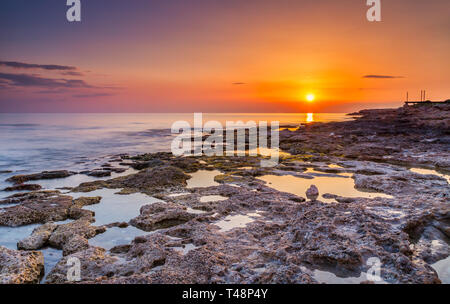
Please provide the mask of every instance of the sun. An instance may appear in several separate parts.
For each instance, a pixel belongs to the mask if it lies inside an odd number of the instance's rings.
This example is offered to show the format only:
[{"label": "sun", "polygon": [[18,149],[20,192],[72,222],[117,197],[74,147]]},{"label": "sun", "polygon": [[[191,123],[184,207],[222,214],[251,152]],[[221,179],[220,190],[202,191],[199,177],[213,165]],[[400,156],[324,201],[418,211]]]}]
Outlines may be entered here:
[{"label": "sun", "polygon": [[306,100],[309,102],[313,102],[315,99],[315,95],[311,93],[308,93],[306,96]]}]

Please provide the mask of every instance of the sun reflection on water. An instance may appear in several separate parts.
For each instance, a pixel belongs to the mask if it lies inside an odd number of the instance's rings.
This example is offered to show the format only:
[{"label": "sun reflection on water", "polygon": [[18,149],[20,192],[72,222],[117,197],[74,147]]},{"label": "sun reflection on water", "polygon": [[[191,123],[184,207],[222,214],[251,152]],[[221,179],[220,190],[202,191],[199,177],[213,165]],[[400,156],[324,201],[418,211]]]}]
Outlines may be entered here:
[{"label": "sun reflection on water", "polygon": [[314,113],[307,113],[306,122],[309,123],[314,122]]}]

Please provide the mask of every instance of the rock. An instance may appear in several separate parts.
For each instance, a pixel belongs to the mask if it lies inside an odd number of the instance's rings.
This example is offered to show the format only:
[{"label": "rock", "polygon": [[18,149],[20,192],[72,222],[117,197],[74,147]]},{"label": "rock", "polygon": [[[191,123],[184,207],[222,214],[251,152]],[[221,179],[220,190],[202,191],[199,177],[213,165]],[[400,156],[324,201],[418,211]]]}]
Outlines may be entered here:
[{"label": "rock", "polygon": [[81,173],[83,174],[94,177],[102,177],[111,176],[111,171],[109,170],[95,170],[91,171],[85,171]]},{"label": "rock", "polygon": [[70,238],[64,243],[62,247],[63,251],[63,256],[66,256],[85,249],[89,248],[89,244],[87,238],[81,235],[74,235],[74,236]]},{"label": "rock", "polygon": [[351,198],[345,197],[336,196],[338,197],[334,197],[336,198],[334,199],[340,203],[353,203],[359,201],[355,198]]},{"label": "rock", "polygon": [[57,227],[57,225],[53,223],[48,223],[34,229],[31,235],[23,240],[19,241],[17,245],[18,249],[27,250],[36,250],[45,247],[50,237],[53,232]]},{"label": "rock", "polygon": [[328,199],[335,199],[339,197],[338,195],[327,193],[326,193],[322,195],[323,198]]},{"label": "rock", "polygon": [[142,230],[146,231],[150,231],[167,228],[185,223],[190,220],[196,217],[195,215],[186,211],[182,208],[175,204],[155,203],[154,204],[143,206],[141,209],[141,215],[131,220],[130,224]]},{"label": "rock", "polygon": [[191,177],[178,168],[166,165],[161,167],[144,169],[138,173],[119,177],[105,181],[99,181],[83,183],[71,191],[76,192],[88,192],[103,188],[108,188],[113,189],[120,188],[124,188],[120,194],[131,193],[138,191],[149,194],[152,194],[171,189],[171,188],[185,186],[186,181]]},{"label": "rock", "polygon": [[106,168],[107,171],[111,171],[117,173],[122,173],[128,170],[125,168]]},{"label": "rock", "polygon": [[162,167],[146,169],[136,174],[118,178],[108,181],[109,187],[118,188],[132,188],[137,189],[143,192],[158,192],[164,190],[166,190],[171,187],[186,185],[186,180],[191,177],[178,168],[170,166],[164,166]]},{"label": "rock", "polygon": [[0,204],[18,204],[18,205],[4,208],[0,215],[0,226],[9,226],[13,227],[38,223],[55,222],[65,220],[69,218],[75,219],[86,218],[92,220],[94,215],[92,211],[81,209],[82,207],[100,202],[101,197],[86,198],[82,197],[73,201],[71,196],[63,195],[58,191],[39,191],[34,192],[18,194],[11,196],[0,202]]},{"label": "rock", "polygon": [[63,178],[76,174],[75,172],[71,172],[66,170],[61,170],[59,171],[44,171],[40,173],[31,174],[27,175],[19,175],[13,176],[7,179],[6,181],[15,183],[16,184],[21,184],[26,182],[29,181],[45,179],[52,179]]},{"label": "rock", "polygon": [[94,221],[95,213],[94,211],[82,209],[81,208],[72,207],[69,211],[69,216],[70,218],[75,220],[82,219],[87,219],[92,222]]},{"label": "rock", "polygon": [[79,208],[83,208],[82,207],[96,204],[100,203],[100,202],[102,198],[99,196],[95,197],[81,197],[73,201],[73,207]]},{"label": "rock", "polygon": [[92,204],[97,204],[101,201],[101,197],[81,197],[79,198],[74,200],[72,205],[69,211],[69,217],[72,219],[79,219],[84,218],[89,220],[92,221],[94,220],[95,212],[89,210],[81,209],[85,206],[94,205]]},{"label": "rock", "polygon": [[294,197],[290,198],[290,200],[296,202],[301,203],[306,201],[305,198],[301,197]]},{"label": "rock", "polygon": [[0,284],[38,284],[44,273],[44,258],[42,252],[30,251],[23,251],[11,250],[4,247],[0,246]]},{"label": "rock", "polygon": [[106,227],[109,228],[115,227],[122,228],[126,228],[130,225],[128,223],[124,222],[117,222],[113,223],[110,224],[104,226]]},{"label": "rock", "polygon": [[314,185],[311,185],[309,189],[306,192],[306,194],[307,198],[313,201],[314,201],[318,198],[319,194],[318,188]]},{"label": "rock", "polygon": [[164,164],[164,162],[160,160],[156,159],[153,160],[140,162],[135,162],[129,165],[134,169],[139,170],[140,170],[153,167],[163,166]]},{"label": "rock", "polygon": [[42,187],[40,185],[36,184],[21,184],[13,186],[9,187],[7,187],[2,191],[33,191],[40,190]]},{"label": "rock", "polygon": [[108,187],[108,183],[106,181],[100,180],[99,181],[89,182],[82,183],[78,186],[72,189],[72,192],[91,192],[99,189]]},{"label": "rock", "polygon": [[110,273],[117,259],[106,254],[106,250],[98,247],[91,247],[63,257],[47,276],[47,283],[56,284],[71,283],[67,281],[67,272],[70,266],[67,263],[69,258],[76,258],[80,260],[81,264],[81,280],[84,281],[94,280],[99,277],[105,276]]},{"label": "rock", "polygon": [[116,246],[110,249],[110,252],[113,253],[119,254],[122,253],[126,253],[130,250],[131,246],[132,245],[119,245],[117,246]]},{"label": "rock", "polygon": [[48,244],[52,247],[59,249],[63,249],[63,254],[73,253],[75,250],[82,249],[86,249],[87,239],[88,239],[93,237],[100,233],[106,232],[106,228],[102,227],[98,227],[92,226],[90,221],[86,219],[80,219],[73,222],[67,224],[59,225],[53,232],[48,241]]},{"label": "rock", "polygon": [[72,197],[60,194],[59,191],[42,191],[38,192],[32,192],[13,195],[2,201],[0,201],[0,204],[19,203],[18,205],[4,208],[0,215],[0,226],[7,226],[14,227],[38,223],[44,223],[52,221],[61,221],[67,219],[69,216],[69,210],[72,205]]},{"label": "rock", "polygon": [[182,169],[184,172],[191,173],[198,171],[201,167],[201,166],[197,159],[193,158],[186,158],[182,157],[180,158],[176,158],[172,160],[171,160],[170,164],[175,167]]}]

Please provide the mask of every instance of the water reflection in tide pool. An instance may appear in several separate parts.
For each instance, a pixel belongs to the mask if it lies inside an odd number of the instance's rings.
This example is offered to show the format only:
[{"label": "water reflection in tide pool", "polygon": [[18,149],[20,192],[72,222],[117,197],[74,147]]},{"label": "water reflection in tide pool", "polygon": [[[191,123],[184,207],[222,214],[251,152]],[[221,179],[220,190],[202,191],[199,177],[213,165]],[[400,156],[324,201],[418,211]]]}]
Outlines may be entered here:
[{"label": "water reflection in tide pool", "polygon": [[321,194],[320,200],[328,203],[336,202],[334,199],[325,199],[322,195],[327,193],[345,197],[356,198],[354,197],[371,198],[379,197],[384,198],[392,198],[392,196],[382,193],[365,192],[357,190],[355,187],[354,181],[352,178],[344,176],[340,177],[336,176],[316,176],[312,179],[308,179],[297,177],[290,175],[279,176],[271,175],[266,175],[258,178],[258,179],[266,182],[267,186],[282,192],[292,193],[298,196],[304,197],[307,190],[311,185],[316,185],[319,190],[320,196]]},{"label": "water reflection in tide pool", "polygon": [[141,193],[137,193],[125,195],[115,194],[121,189],[103,189],[85,193],[70,193],[74,198],[85,197],[93,197],[100,196],[102,198],[99,204],[82,207],[85,209],[90,210],[95,212],[95,225],[104,225],[117,222],[127,222],[140,214],[140,208],[145,205],[151,204],[160,201],[157,199]]},{"label": "water reflection in tide pool", "polygon": [[178,252],[182,255],[184,256],[185,255],[191,251],[196,249],[200,247],[198,247],[192,244],[187,244],[182,247],[173,247],[174,250]]},{"label": "water reflection in tide pool", "polygon": [[254,221],[255,221],[256,218],[261,216],[260,214],[256,213],[249,213],[244,215],[242,214],[230,215],[219,221],[213,224],[220,227],[220,232],[226,232],[231,230],[235,228],[242,228],[246,226],[248,224]]},{"label": "water reflection in tide pool", "polygon": [[[32,234],[33,230],[42,225],[40,224],[32,224],[28,225],[16,227],[12,227],[0,226],[0,245],[10,249],[17,249],[17,243],[21,240],[26,238]],[[58,224],[65,224],[73,221],[70,219],[54,223]]]},{"label": "water reflection in tide pool", "polygon": [[[341,278],[330,272],[315,269],[312,277],[320,283],[333,284],[359,284],[365,281],[368,281],[367,274],[363,272],[362,271],[359,277],[351,277]],[[379,281],[374,281],[375,284],[386,284],[388,283],[383,280]]]},{"label": "water reflection in tide pool", "polygon": [[209,196],[204,196],[200,197],[199,201],[203,203],[211,202],[215,202],[227,200],[229,198],[224,196],[218,195],[207,195]]},{"label": "water reflection in tide pool", "polygon": [[89,245],[96,246],[104,248],[108,250],[116,246],[121,245],[129,244],[133,241],[135,237],[150,234],[149,232],[146,232],[132,226],[129,226],[125,228],[114,227],[107,229],[107,231],[101,234],[99,234],[93,238],[89,239]]},{"label": "water reflection in tide pool", "polygon": [[171,197],[175,197],[186,196],[192,194],[189,192],[184,192],[180,193],[174,193],[167,196]]},{"label": "water reflection in tide pool", "polygon": [[217,186],[220,184],[214,181],[215,176],[222,174],[220,171],[216,170],[209,171],[207,170],[200,170],[196,172],[191,174],[190,173],[191,177],[187,182],[187,188],[195,188],[204,187]]},{"label": "water reflection in tide pool", "polygon": [[439,278],[442,282],[444,284],[450,284],[450,256],[447,258],[437,262],[431,265],[431,266],[437,273]]},{"label": "water reflection in tide pool", "polygon": [[30,236],[34,229],[40,226],[40,224],[34,224],[32,225],[23,226],[17,227],[0,227],[0,246],[3,246],[7,248],[16,250],[17,248],[17,242],[29,236]]},{"label": "water reflection in tide pool", "polygon": [[443,178],[447,180],[447,184],[448,182],[450,185],[450,175],[440,173],[435,170],[419,168],[411,168],[410,171],[416,173],[424,175],[435,175]]},{"label": "water reflection in tide pool", "polygon": [[62,259],[63,255],[61,250],[59,250],[52,248],[49,247],[44,249],[40,250],[43,254],[44,258],[44,268],[45,270],[44,277],[41,282],[41,283],[45,283],[48,275],[58,262]]}]

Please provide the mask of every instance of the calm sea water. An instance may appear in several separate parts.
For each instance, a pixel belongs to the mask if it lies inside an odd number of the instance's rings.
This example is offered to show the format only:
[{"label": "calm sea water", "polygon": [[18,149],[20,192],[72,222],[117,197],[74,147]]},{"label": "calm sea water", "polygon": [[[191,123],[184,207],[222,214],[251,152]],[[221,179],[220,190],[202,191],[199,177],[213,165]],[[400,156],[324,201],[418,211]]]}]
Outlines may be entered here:
[{"label": "calm sea water", "polygon": [[[132,154],[163,151],[169,151],[172,137],[170,127],[175,121],[184,120],[193,124],[193,114],[0,114],[0,171],[13,170],[13,174],[0,174],[0,185],[9,175],[21,173],[39,172],[43,170],[53,170],[60,169],[79,170],[90,169],[104,163],[106,157],[122,153]],[[344,114],[328,114],[324,113],[311,115],[303,114],[234,114],[203,114],[203,121],[212,120],[219,121],[224,124],[226,120],[259,121],[278,121],[282,124],[298,124],[313,120],[323,122],[348,120],[350,118]]]}]

